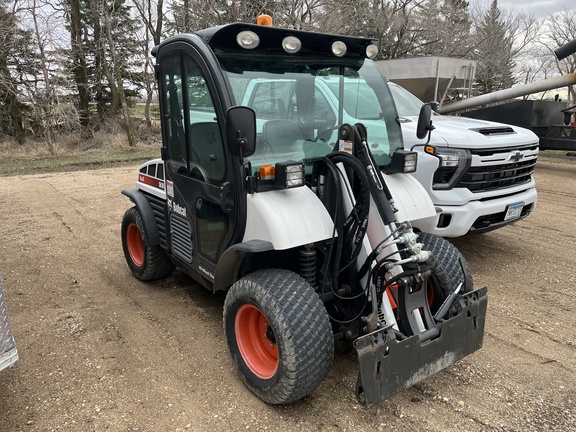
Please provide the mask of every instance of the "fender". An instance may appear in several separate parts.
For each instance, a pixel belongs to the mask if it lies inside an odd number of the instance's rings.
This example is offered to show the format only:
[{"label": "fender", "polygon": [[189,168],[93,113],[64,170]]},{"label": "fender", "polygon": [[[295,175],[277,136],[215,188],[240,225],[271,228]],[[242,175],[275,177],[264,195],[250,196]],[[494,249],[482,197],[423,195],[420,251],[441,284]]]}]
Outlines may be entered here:
[{"label": "fender", "polygon": [[332,238],[334,229],[334,222],[321,201],[308,187],[302,186],[297,188],[257,192],[246,197],[247,203],[246,226],[243,239],[243,243],[253,239],[268,241],[273,244],[274,250],[286,250],[312,243]]},{"label": "fender", "polygon": [[226,289],[238,280],[238,276],[241,265],[247,254],[251,254],[273,250],[274,248],[271,242],[260,240],[252,240],[245,242],[236,244],[227,249],[222,255],[219,260],[216,267],[213,288],[213,292]]},{"label": "fender", "polygon": [[122,194],[128,197],[136,206],[143,220],[146,239],[150,246],[156,246],[160,245],[160,238],[155,218],[151,206],[144,193],[136,188],[122,190]]},{"label": "fender", "polygon": [[395,205],[398,210],[396,217],[399,222],[408,221],[412,222],[419,219],[437,217],[436,210],[429,195],[421,184],[410,174],[382,174],[388,186],[394,200]]}]

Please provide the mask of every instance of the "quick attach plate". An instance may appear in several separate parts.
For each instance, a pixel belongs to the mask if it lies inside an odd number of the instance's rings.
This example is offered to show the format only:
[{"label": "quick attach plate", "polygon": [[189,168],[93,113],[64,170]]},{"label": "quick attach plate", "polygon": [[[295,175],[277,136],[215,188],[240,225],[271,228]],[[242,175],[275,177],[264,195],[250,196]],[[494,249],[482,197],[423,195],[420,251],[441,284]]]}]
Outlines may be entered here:
[{"label": "quick attach plate", "polygon": [[389,398],[400,391],[410,387],[477,350],[482,347],[487,307],[487,287],[461,295],[458,301],[460,313],[438,324],[439,336],[420,343],[418,334],[399,340],[392,328],[387,327],[356,339],[354,344],[358,354],[359,366],[359,373],[356,390],[357,401],[367,409]]}]

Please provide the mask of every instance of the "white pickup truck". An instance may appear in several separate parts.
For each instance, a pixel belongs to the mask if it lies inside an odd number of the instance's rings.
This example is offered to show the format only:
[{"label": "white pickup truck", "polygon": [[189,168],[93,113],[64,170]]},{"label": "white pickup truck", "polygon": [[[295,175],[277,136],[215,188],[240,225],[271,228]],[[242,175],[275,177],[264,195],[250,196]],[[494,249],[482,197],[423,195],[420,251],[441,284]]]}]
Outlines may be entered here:
[{"label": "white pickup truck", "polygon": [[536,208],[537,196],[533,174],[539,151],[539,139],[532,131],[520,127],[461,117],[433,115],[434,130],[428,145],[432,147],[427,154],[426,140],[417,140],[415,130],[422,101],[398,85],[390,82],[389,86],[395,102],[401,124],[405,148],[419,151],[417,172],[413,174],[425,188],[437,210],[438,217],[418,221],[418,229],[445,237],[458,237],[473,232],[489,231],[516,221],[529,215]]},{"label": "white pickup truck", "polygon": [[0,371],[14,364],[18,358],[18,354],[8,316],[8,313],[5,300],[1,276],[0,279]]},{"label": "white pickup truck", "polygon": [[[418,114],[423,103],[409,92],[396,84],[387,82],[398,112],[397,120],[401,125],[405,150],[418,151],[418,167],[413,175],[428,193],[436,209],[436,216],[410,221],[419,230],[448,238],[459,237],[471,233],[492,230],[526,217],[536,206],[537,194],[532,174],[538,157],[538,136],[524,128],[497,123],[450,116],[433,115],[433,129],[429,143],[416,137]],[[316,80],[313,101],[315,128],[318,132],[317,139],[332,145],[336,142],[337,117],[350,124],[362,123],[367,127],[369,144],[374,149],[388,146],[383,128],[382,114],[373,92],[366,84],[348,85],[349,97],[344,96],[344,113],[337,113],[338,82],[329,77]],[[245,90],[242,104],[255,107],[260,119],[295,119],[295,81],[288,78],[284,80],[253,80]],[[344,78],[353,84],[354,78]],[[258,132],[263,129],[259,123]]]}]

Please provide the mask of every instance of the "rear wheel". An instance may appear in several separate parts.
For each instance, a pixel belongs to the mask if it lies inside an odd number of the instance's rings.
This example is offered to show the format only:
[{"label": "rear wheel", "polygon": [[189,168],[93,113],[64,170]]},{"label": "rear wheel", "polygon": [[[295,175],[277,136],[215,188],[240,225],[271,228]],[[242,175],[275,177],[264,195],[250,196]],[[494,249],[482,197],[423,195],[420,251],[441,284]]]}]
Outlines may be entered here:
[{"label": "rear wheel", "polygon": [[269,269],[253,273],[237,281],[229,290],[224,305],[224,325],[227,342],[235,365],[245,385],[263,401],[273,404],[282,404],[298,400],[313,392],[326,376],[332,363],[334,350],[334,340],[328,315],[318,296],[308,282],[293,272],[276,269]]},{"label": "rear wheel", "polygon": [[136,207],[132,207],[125,212],[122,222],[122,227],[121,232],[123,249],[126,260],[133,274],[138,278],[142,280],[154,280],[163,278],[169,276],[175,267],[164,250],[159,246],[150,246],[147,241],[144,229],[144,225],[140,213]]},{"label": "rear wheel", "polygon": [[432,267],[428,296],[431,312],[434,314],[449,295],[462,283],[461,293],[469,292],[473,290],[472,277],[472,272],[467,262],[460,252],[453,244],[441,237],[426,233],[420,233],[417,240],[422,243],[425,249],[431,252],[432,256],[426,263]]}]

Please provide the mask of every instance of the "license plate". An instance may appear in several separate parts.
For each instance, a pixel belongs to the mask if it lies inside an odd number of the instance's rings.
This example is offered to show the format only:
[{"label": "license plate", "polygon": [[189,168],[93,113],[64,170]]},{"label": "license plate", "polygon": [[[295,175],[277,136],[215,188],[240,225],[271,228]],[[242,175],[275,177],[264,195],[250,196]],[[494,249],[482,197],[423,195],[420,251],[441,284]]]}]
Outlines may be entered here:
[{"label": "license plate", "polygon": [[509,205],[506,210],[504,221],[508,221],[512,220],[517,219],[521,216],[522,208],[523,210],[524,202],[516,204],[510,205]]}]

